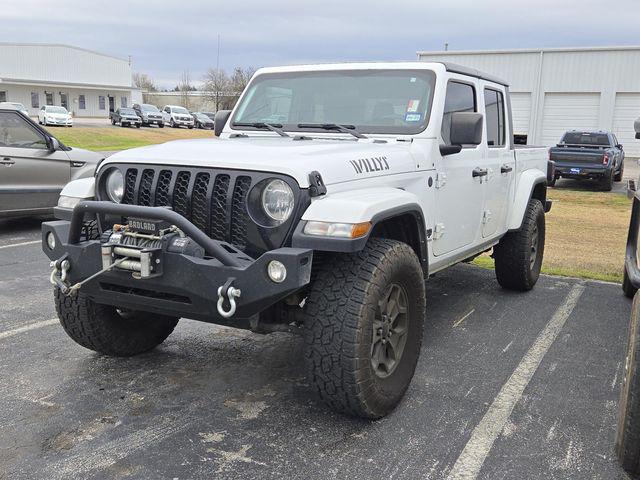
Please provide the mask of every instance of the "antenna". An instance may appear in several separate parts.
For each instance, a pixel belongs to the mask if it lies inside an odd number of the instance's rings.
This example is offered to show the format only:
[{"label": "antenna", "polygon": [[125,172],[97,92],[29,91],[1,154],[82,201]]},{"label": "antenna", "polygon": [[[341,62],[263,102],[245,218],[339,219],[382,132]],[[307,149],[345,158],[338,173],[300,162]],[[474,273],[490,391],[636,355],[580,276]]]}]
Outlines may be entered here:
[{"label": "antenna", "polygon": [[219,70],[219,66],[220,50],[220,35],[218,32],[217,39],[217,51],[216,66],[216,70]]}]

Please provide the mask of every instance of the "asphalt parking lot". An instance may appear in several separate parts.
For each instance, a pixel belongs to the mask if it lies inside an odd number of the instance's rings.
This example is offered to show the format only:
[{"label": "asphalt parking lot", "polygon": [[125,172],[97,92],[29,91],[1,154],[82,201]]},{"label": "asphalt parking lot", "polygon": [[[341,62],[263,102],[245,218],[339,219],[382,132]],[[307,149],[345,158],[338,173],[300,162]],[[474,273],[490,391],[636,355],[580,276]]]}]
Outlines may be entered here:
[{"label": "asphalt parking lot", "polygon": [[532,292],[520,295],[500,290],[491,272],[462,264],[428,281],[428,321],[421,359],[407,397],[392,415],[374,423],[337,415],[315,400],[305,379],[300,339],[287,333],[265,336],[184,320],[164,344],[151,353],[128,359],[106,358],[84,349],[69,340],[56,320],[48,278],[48,262],[39,248],[39,220],[0,221],[0,398],[0,479],[147,478],[207,479],[212,478],[418,478],[543,479],[625,478],[613,455],[618,393],[622,376],[626,330],[631,305],[618,285],[544,276]]}]

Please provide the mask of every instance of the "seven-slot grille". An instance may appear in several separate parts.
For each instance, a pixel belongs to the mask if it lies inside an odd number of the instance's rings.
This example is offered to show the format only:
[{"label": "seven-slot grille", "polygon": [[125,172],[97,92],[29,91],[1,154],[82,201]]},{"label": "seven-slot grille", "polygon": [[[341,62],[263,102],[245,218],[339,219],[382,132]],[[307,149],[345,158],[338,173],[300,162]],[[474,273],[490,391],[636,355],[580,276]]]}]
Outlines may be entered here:
[{"label": "seven-slot grille", "polygon": [[246,197],[252,185],[252,176],[240,173],[221,172],[214,170],[164,168],[160,167],[134,168],[123,168],[125,189],[122,203],[146,206],[168,206],[189,220],[213,239],[229,242],[238,248],[245,249],[247,240],[247,223],[249,219],[246,206]]}]

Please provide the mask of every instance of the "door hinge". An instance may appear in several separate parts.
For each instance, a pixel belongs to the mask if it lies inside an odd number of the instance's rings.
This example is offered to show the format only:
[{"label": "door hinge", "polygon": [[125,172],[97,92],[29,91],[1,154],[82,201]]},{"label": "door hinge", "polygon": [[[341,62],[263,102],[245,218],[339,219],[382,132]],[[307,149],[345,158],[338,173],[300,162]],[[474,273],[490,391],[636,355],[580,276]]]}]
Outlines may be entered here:
[{"label": "door hinge", "polygon": [[441,188],[446,184],[446,180],[447,176],[446,173],[440,172],[436,173],[435,186],[437,188]]},{"label": "door hinge", "polygon": [[482,224],[486,224],[490,221],[492,214],[490,210],[484,210],[482,216]]},{"label": "door hinge", "polygon": [[437,223],[434,230],[433,239],[436,240],[440,238],[444,235],[445,229],[445,225],[442,223]]}]

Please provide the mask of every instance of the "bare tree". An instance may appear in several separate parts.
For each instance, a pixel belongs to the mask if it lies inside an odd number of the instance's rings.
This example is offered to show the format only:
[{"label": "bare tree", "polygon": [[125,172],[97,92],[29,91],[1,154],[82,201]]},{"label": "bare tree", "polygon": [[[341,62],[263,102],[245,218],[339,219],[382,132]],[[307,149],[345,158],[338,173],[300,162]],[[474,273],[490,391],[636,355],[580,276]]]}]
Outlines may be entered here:
[{"label": "bare tree", "polygon": [[189,98],[189,92],[195,89],[191,84],[190,79],[190,74],[188,70],[183,70],[181,77],[180,82],[177,87],[177,91],[181,92],[181,105],[190,111]]},{"label": "bare tree", "polygon": [[133,78],[132,76],[134,86],[141,89],[146,91],[153,92],[157,91],[157,88],[154,82],[150,76],[144,73],[140,73],[136,72],[137,73],[133,73]]},{"label": "bare tree", "polygon": [[216,111],[220,110],[223,96],[229,88],[230,84],[230,80],[225,71],[221,69],[211,68],[206,72],[204,79],[204,87],[207,92],[210,92],[209,95],[214,102]]}]

